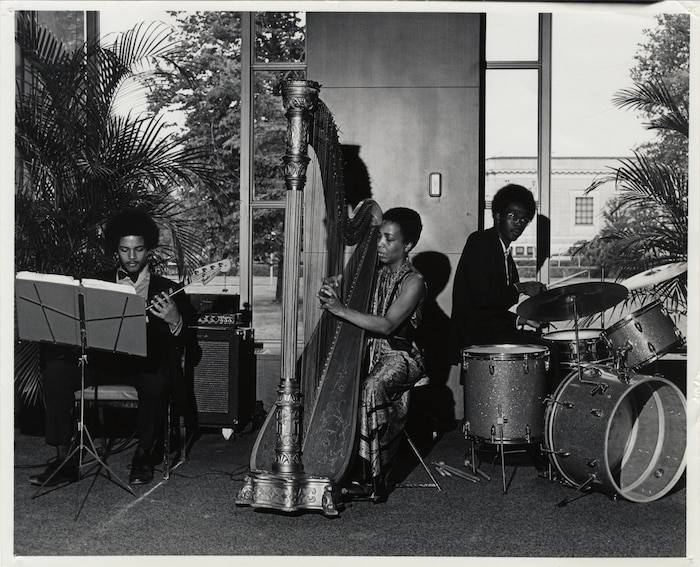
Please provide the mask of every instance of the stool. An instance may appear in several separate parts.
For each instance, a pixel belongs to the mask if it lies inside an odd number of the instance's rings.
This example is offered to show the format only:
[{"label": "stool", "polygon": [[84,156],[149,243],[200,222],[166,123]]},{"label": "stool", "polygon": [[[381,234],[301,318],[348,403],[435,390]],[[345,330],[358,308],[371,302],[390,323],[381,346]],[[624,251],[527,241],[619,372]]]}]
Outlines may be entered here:
[{"label": "stool", "polygon": [[[417,447],[404,427],[403,432],[409,445],[432,481],[433,482],[427,486],[434,487],[439,491],[441,491],[441,487],[425,462]],[[412,390],[418,387],[429,384],[429,378],[426,376],[419,380],[412,386]]]},{"label": "stool", "polygon": [[[83,398],[86,405],[97,407],[100,424],[104,431],[104,407],[111,407],[125,409],[136,409],[138,405],[138,394],[135,387],[127,385],[101,385],[84,387]],[[165,433],[164,438],[163,479],[168,481],[172,467],[170,451],[171,447],[170,440],[172,421],[172,399],[170,399],[167,407]],[[178,465],[186,460],[186,430],[184,416],[179,417],[179,439],[180,443]],[[76,390],[75,395],[75,401],[78,406],[81,402],[81,390]],[[106,435],[104,442],[105,451],[107,449]]]}]

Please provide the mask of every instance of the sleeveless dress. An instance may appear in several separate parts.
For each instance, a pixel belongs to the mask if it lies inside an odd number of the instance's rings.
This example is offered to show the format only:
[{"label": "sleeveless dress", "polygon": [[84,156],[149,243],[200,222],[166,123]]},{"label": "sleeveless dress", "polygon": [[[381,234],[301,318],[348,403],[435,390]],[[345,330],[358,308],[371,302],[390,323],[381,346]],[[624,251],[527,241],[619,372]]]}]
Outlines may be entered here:
[{"label": "sleeveless dress", "polygon": [[[399,448],[399,435],[406,425],[410,390],[415,383],[425,376],[424,357],[414,339],[415,331],[421,320],[422,298],[415,310],[399,327],[391,337],[370,337],[368,345],[369,372],[362,384],[359,415],[360,427],[359,456],[370,463],[371,476],[377,478],[386,472],[386,467]],[[384,316],[392,304],[400,294],[404,283],[411,274],[418,272],[407,259],[396,272],[391,272],[388,267],[382,266],[379,271],[372,304],[372,314]]]}]

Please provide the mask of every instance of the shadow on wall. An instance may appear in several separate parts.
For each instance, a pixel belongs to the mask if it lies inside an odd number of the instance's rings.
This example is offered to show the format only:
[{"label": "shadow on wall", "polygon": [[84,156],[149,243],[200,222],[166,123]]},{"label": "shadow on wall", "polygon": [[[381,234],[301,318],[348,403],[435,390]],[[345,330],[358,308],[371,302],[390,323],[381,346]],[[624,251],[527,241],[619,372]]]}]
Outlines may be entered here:
[{"label": "shadow on wall", "polygon": [[424,349],[425,355],[426,373],[430,380],[429,385],[415,389],[411,399],[411,404],[416,413],[433,422],[433,426],[438,432],[453,429],[455,421],[455,403],[452,391],[447,385],[451,367],[447,353],[450,325],[450,318],[441,308],[437,302],[437,297],[445,290],[451,274],[451,265],[447,256],[434,250],[420,253],[413,257],[412,261],[417,270],[422,273],[427,285],[427,292],[423,307],[423,318],[417,334],[417,342]]},{"label": "shadow on wall", "polygon": [[372,198],[371,182],[367,168],[364,162],[359,156],[360,146],[354,145],[341,145],[340,150],[345,161],[343,172],[345,189],[347,202],[353,210],[363,199]]}]

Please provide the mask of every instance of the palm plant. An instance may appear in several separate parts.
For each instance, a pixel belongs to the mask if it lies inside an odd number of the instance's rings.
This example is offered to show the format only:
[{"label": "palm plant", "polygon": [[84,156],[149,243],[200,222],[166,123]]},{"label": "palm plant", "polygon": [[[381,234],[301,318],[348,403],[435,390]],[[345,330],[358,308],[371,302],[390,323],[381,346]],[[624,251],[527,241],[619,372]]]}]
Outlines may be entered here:
[{"label": "palm plant", "polygon": [[[609,247],[608,256],[616,258],[615,275],[619,281],[658,266],[687,261],[688,223],[688,184],[687,161],[688,110],[671,95],[661,79],[654,79],[617,93],[613,101],[617,106],[641,111],[651,118],[645,127],[661,131],[664,143],[672,149],[665,152],[655,148],[635,152],[634,158],[620,160],[620,164],[609,174],[595,180],[586,191],[591,191],[603,184],[611,181],[615,183],[618,192],[606,215],[607,225],[595,239],[579,248],[579,252],[602,247]],[[627,303],[638,303],[650,296],[663,297],[672,311],[684,314],[687,308],[687,276],[683,273],[651,287],[633,290]]]},{"label": "palm plant", "polygon": [[[187,147],[167,135],[164,121],[152,115],[129,112],[122,116],[115,110],[121,95],[135,84],[147,87],[167,79],[168,73],[189,77],[188,70],[179,63],[179,47],[170,38],[170,29],[162,24],[139,25],[119,36],[107,47],[95,39],[70,52],[48,29],[36,25],[25,13],[17,13],[16,42],[24,61],[24,72],[17,83],[15,135],[16,160],[15,215],[16,230],[15,269],[83,276],[114,263],[102,247],[101,232],[106,220],[120,208],[137,207],[148,212],[161,227],[164,244],[153,254],[153,266],[157,271],[174,262],[182,275],[201,262],[202,245],[195,229],[181,220],[177,192],[182,188],[202,184],[218,187],[218,173],[209,162],[207,148]],[[37,400],[41,391],[35,344],[21,344],[15,359],[15,379],[20,393],[28,400]]]}]

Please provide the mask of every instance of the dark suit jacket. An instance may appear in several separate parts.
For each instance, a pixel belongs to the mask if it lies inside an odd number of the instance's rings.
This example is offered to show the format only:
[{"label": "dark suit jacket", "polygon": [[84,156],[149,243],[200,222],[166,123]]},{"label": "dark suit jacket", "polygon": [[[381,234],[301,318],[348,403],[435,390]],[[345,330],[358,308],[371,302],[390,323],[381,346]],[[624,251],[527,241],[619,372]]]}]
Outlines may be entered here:
[{"label": "dark suit jacket", "polygon": [[[507,310],[518,301],[519,294],[513,285],[508,285],[503,252],[496,228],[471,233],[465,245],[454,278],[449,354],[450,360],[453,364],[461,363],[461,349],[469,345],[498,343],[500,335],[514,331],[517,315]],[[511,284],[519,281],[517,269],[513,260],[509,257],[511,272]]]}]

